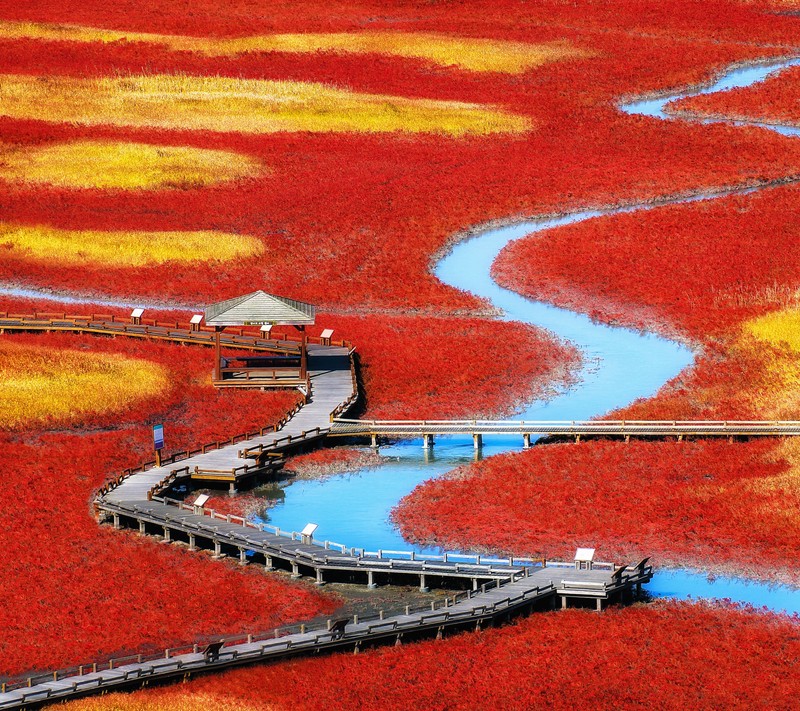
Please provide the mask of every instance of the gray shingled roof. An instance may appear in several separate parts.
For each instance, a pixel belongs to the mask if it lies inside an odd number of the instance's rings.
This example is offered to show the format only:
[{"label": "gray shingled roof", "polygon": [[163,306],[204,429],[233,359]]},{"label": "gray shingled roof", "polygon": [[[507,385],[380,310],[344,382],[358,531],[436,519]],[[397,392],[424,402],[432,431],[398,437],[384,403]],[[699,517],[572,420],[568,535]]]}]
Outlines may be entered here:
[{"label": "gray shingled roof", "polygon": [[267,324],[280,325],[310,325],[315,323],[315,307],[309,304],[282,297],[271,295],[261,290],[234,298],[208,306],[205,310],[205,321],[207,325],[222,326],[263,325]]}]

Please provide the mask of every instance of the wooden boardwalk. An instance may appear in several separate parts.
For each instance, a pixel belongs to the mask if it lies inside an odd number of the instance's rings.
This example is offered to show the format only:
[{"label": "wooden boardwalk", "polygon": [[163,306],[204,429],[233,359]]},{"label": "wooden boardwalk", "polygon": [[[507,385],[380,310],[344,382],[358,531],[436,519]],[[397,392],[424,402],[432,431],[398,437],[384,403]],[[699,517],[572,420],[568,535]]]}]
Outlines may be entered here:
[{"label": "wooden boardwalk", "polygon": [[335,418],[328,435],[332,437],[370,437],[375,445],[379,437],[421,437],[425,446],[431,446],[435,435],[468,435],[473,437],[477,448],[485,435],[517,435],[522,437],[525,445],[529,447],[532,436],[579,439],[583,437],[629,438],[702,437],[744,438],[755,437],[783,437],[800,435],[800,421],[645,421],[623,420],[558,421],[426,420],[360,420]]},{"label": "wooden boardwalk", "polygon": [[348,618],[332,621],[316,628],[301,626],[279,630],[259,638],[251,636],[229,641],[213,653],[204,653],[196,646],[185,649],[171,649],[150,657],[139,656],[87,665],[7,684],[0,696],[0,709],[18,709],[80,696],[142,686],[157,680],[176,678],[186,679],[193,675],[246,664],[274,661],[296,656],[359,649],[378,644],[396,644],[432,636],[441,637],[445,632],[480,628],[485,625],[501,622],[532,610],[566,606],[567,600],[583,596],[595,599],[599,610],[603,601],[627,596],[652,577],[652,569],[644,562],[638,567],[627,570],[601,563],[604,569],[577,570],[571,565],[525,568],[521,574],[472,590],[459,593],[441,603],[391,616],[381,615],[371,619]]},{"label": "wooden boardwalk", "polygon": [[[310,576],[319,584],[342,581],[371,585],[416,583],[423,590],[434,584],[460,591],[443,606],[369,620],[339,621],[333,628],[284,630],[260,640],[252,636],[228,642],[217,656],[201,654],[197,649],[167,650],[156,658],[141,657],[105,661],[4,684],[0,692],[0,709],[23,708],[59,700],[227,667],[303,654],[359,648],[363,645],[409,640],[454,629],[468,629],[540,607],[566,606],[569,600],[588,602],[599,610],[605,602],[626,597],[653,577],[646,560],[630,568],[607,563],[597,564],[591,569],[578,569],[572,564],[460,555],[420,556],[412,552],[364,550],[324,541],[196,507],[168,497],[170,487],[182,479],[229,479],[232,489],[240,479],[268,468],[276,455],[334,434],[353,434],[340,431],[347,421],[335,419],[356,401],[358,392],[350,343],[317,342],[309,345],[310,392],[304,405],[297,407],[280,425],[173,456],[160,467],[148,462],[136,470],[128,470],[102,488],[94,503],[99,519],[119,528],[132,527],[170,543],[183,544],[190,550],[207,549],[217,557],[233,557],[243,564],[263,565],[268,570],[283,568],[295,577]],[[59,330],[148,338],[210,346],[212,338],[209,332],[156,322],[131,324],[104,316],[79,317],[55,314],[19,315],[0,313],[0,331]],[[296,352],[297,344],[278,339],[262,339],[245,331],[226,335],[225,346],[277,352]]]}]

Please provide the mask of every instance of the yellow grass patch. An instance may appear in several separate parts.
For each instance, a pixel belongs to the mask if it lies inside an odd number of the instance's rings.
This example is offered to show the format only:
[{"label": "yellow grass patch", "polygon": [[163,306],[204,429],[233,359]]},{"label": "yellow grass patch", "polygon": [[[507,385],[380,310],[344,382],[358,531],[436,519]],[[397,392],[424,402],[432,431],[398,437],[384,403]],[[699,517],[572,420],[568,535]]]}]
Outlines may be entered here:
[{"label": "yellow grass patch", "polygon": [[796,353],[800,353],[800,309],[788,309],[774,312],[746,323],[746,330],[759,339],[773,345],[787,349]]},{"label": "yellow grass patch", "polygon": [[764,366],[774,379],[777,393],[771,392],[755,396],[767,419],[800,419],[800,360],[797,355],[800,351],[800,309],[791,308],[765,315],[747,322],[744,327],[745,333],[770,346],[763,354]]},{"label": "yellow grass patch", "polygon": [[88,79],[2,75],[0,79],[0,114],[21,119],[33,119],[89,125],[111,124],[116,126],[251,133],[292,132],[384,132],[439,133],[454,136],[521,132],[531,128],[529,119],[499,109],[466,103],[359,93],[315,83],[250,80],[220,77],[199,77],[176,75],[149,75]]},{"label": "yellow grass patch", "polygon": [[263,254],[263,244],[254,237],[213,231],[169,232],[129,231],[89,231],[65,230],[42,226],[19,226],[0,222],[0,253],[12,258],[47,262],[56,265],[78,266],[89,263],[113,267],[135,267],[171,263],[220,262]]},{"label": "yellow grass patch", "polygon": [[[190,692],[186,691],[164,692],[141,691],[131,694],[112,694],[102,697],[88,698],[70,702],[63,706],[64,711],[208,711],[212,709],[220,711],[250,711],[251,707],[235,699],[229,699],[217,694],[202,692]],[[259,705],[260,710],[270,707]]]},{"label": "yellow grass patch", "polygon": [[40,147],[24,148],[0,145],[0,180],[46,184],[70,188],[132,189],[154,189],[197,187],[259,175],[265,171],[261,162],[254,158],[227,151],[174,146],[161,146],[132,142],[80,140]]},{"label": "yellow grass patch", "polygon": [[141,400],[155,396],[168,388],[169,380],[165,369],[157,364],[114,354],[101,354],[0,342],[0,429],[13,429],[32,424],[68,424],[78,422],[87,414],[118,412]]},{"label": "yellow grass patch", "polygon": [[453,66],[472,72],[497,72],[519,74],[542,65],[566,59],[592,56],[589,52],[577,48],[566,42],[528,43],[491,39],[457,37],[433,33],[409,33],[384,31],[329,33],[278,34],[231,38],[206,38],[110,30],[76,25],[62,25],[26,22],[0,22],[0,38],[82,42],[140,42],[163,46],[174,51],[185,51],[213,56],[234,56],[248,52],[275,52],[298,53],[331,52],[341,54],[375,54],[423,60],[441,66]]}]

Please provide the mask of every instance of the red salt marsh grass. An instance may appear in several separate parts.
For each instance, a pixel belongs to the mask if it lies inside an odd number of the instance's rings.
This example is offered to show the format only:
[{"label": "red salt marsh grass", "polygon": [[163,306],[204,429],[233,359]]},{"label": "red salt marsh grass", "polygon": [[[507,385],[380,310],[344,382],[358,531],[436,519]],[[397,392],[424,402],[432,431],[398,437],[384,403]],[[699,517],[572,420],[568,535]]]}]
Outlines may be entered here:
[{"label": "red salt marsh grass", "polygon": [[683,117],[713,117],[771,124],[795,126],[800,125],[800,67],[791,67],[769,77],[764,81],[749,87],[737,88],[722,92],[683,99],[670,104],[667,109],[670,113]]},{"label": "red salt marsh grass", "polygon": [[[203,303],[239,293],[244,282],[334,308],[453,315],[480,311],[486,305],[436,282],[429,266],[454,233],[494,218],[552,212],[797,174],[800,156],[798,145],[764,132],[663,122],[620,115],[614,107],[620,96],[698,82],[728,63],[784,53],[797,42],[794,20],[731,3],[628,2],[567,5],[560,3],[406,4],[344,3],[266,7],[242,0],[194,3],[190,14],[182,1],[163,4],[35,1],[0,10],[5,18],[74,23],[133,31],[228,37],[260,32],[325,31],[404,28],[516,40],[566,40],[594,56],[539,68],[521,76],[477,75],[410,59],[317,55],[253,54],[234,59],[212,58],[124,42],[86,46],[28,41],[0,41],[0,63],[7,72],[31,75],[104,76],[149,69],[153,72],[343,83],[358,90],[497,105],[530,118],[538,129],[521,138],[448,140],[437,137],[310,136],[293,134],[258,137],[201,132],[86,128],[29,120],[0,119],[2,141],[20,151],[77,140],[138,141],[158,146],[188,146],[236,152],[269,165],[270,174],[205,189],[168,189],[150,193],[44,187],[7,179],[0,187],[4,219],[67,230],[216,230],[259,240],[265,256],[237,263],[184,269],[141,267],[112,270],[99,262],[52,271],[35,262],[0,260],[0,279],[56,288]],[[586,617],[553,617],[550,635],[569,641],[557,657],[537,646],[541,628],[493,654],[494,664],[485,665],[485,655],[447,644],[428,646],[442,656],[420,657],[418,647],[373,656],[380,670],[347,658],[314,662],[331,673],[329,684],[314,687],[321,702],[378,705],[370,690],[394,653],[405,659],[382,705],[459,703],[468,688],[470,705],[490,694],[513,707],[519,687],[529,705],[580,704],[632,705],[653,697],[693,707],[734,705],[749,694],[787,707],[796,690],[785,671],[798,654],[759,617],[745,632],[709,617],[664,616],[649,625],[634,617],[632,627],[602,628],[614,643],[607,648]],[[450,415],[513,401],[514,395],[493,382],[490,403],[468,397],[470,381],[448,384],[451,373],[441,355],[407,352],[381,365],[377,348],[364,338],[365,379],[373,373],[366,406],[379,413],[417,413],[415,402]],[[107,619],[143,619],[148,644],[160,644],[163,634],[135,596],[108,590],[106,577],[90,564],[92,575],[78,573],[71,601],[95,590],[121,602],[107,615],[60,615],[69,625],[41,633],[53,648],[29,650],[12,662],[56,665],[62,657],[137,643],[132,634],[121,640]],[[95,527],[82,508],[106,470],[125,465],[114,453],[120,432],[42,441],[43,445],[72,452],[60,470],[40,469],[42,480],[85,477],[81,494],[58,501],[88,528]],[[176,563],[176,585],[168,585],[164,561],[175,555],[158,549],[159,561],[141,567],[155,579],[153,594],[168,604],[183,581]],[[35,479],[19,483],[19,506],[26,511],[54,511],[56,503]],[[37,555],[48,546],[59,556],[64,535],[39,513]],[[266,684],[231,675],[241,705],[253,703]],[[301,680],[277,667],[253,673],[275,675],[295,705]],[[575,639],[590,665],[591,685],[562,670],[575,668]],[[412,364],[434,391],[389,376]],[[87,635],[56,659],[61,634],[85,630]],[[459,374],[471,365],[490,366],[488,351],[482,348],[459,364]],[[108,532],[100,564],[112,556],[121,537]],[[656,642],[643,656],[629,641],[649,634]],[[122,563],[108,561],[127,591]],[[48,590],[74,572],[58,569]],[[198,418],[197,431],[225,425]],[[378,333],[373,342],[396,343],[399,338]],[[168,634],[201,634],[177,624]],[[215,589],[234,601],[234,586]],[[90,450],[103,461],[85,466]],[[228,607],[233,626],[246,624]],[[13,610],[28,602],[19,590]],[[38,571],[29,581],[33,589],[44,574]],[[7,451],[32,457],[32,448]],[[710,628],[718,644],[707,646]],[[23,615],[17,622],[40,627]],[[93,559],[94,547],[80,552]]]},{"label": "red salt marsh grass", "polygon": [[[92,263],[51,272],[35,260],[2,262],[0,276],[68,289],[78,286],[121,294],[139,293],[185,301],[234,295],[235,284],[256,274],[268,290],[349,309],[401,308],[431,313],[481,309],[475,299],[442,286],[430,273],[430,261],[460,229],[492,219],[784,176],[798,172],[798,149],[777,137],[716,127],[685,126],[620,115],[613,106],[620,96],[700,80],[717,67],[773,52],[755,41],[783,41],[788,24],[782,19],[714,3],[693,27],[682,9],[679,19],[666,14],[662,32],[653,31],[651,18],[635,20],[637,4],[622,4],[614,22],[597,6],[578,18],[569,8],[517,8],[500,4],[476,18],[474,8],[417,9],[419,29],[542,42],[567,41],[592,55],[535,68],[520,76],[431,67],[420,60],[329,54],[247,54],[235,59],[213,58],[136,43],[0,42],[9,73],[77,75],[107,76],[151,67],[153,73],[183,72],[192,75],[226,75],[346,84],[355,90],[492,105],[532,118],[538,128],[525,136],[463,139],[284,134],[262,137],[192,131],[131,130],[108,127],[92,128],[10,119],[0,121],[4,142],[22,151],[79,139],[139,141],[162,146],[180,145],[235,152],[271,167],[268,175],[201,190],[168,190],[146,195],[87,189],[78,191],[7,182],[0,189],[9,214],[20,224],[71,230],[214,230],[260,241],[264,254],[234,263],[168,271],[156,267],[114,268]],[[298,29],[301,18],[288,18],[280,10],[267,21],[243,22],[251,6],[236,4],[214,14],[213,28],[208,25],[210,8],[198,8],[191,21],[170,5],[156,24],[147,10],[91,6],[80,8],[27,7],[28,19],[147,31],[223,35]],[[342,5],[341,30],[350,30],[373,11],[368,6]],[[741,25],[746,18],[753,45],[742,43]],[[309,11],[307,29],[319,28],[319,17]]]},{"label": "red salt marsh grass", "polygon": [[698,342],[734,331],[743,321],[768,311],[795,305],[800,284],[800,259],[794,246],[797,238],[794,216],[800,207],[800,188],[788,184],[755,193],[671,206],[585,221],[517,241],[504,250],[493,268],[493,275],[504,285],[519,292],[591,314],[604,321],[681,333]]},{"label": "red salt marsh grass", "polygon": [[335,608],[336,603],[306,588],[252,571],[245,572],[144,539],[98,527],[89,510],[91,496],[107,477],[152,456],[150,424],[165,422],[168,451],[180,450],[273,423],[298,399],[295,393],[222,393],[209,386],[209,350],[122,339],[115,340],[62,334],[2,336],[5,343],[72,350],[102,354],[120,353],[167,369],[172,387],[121,415],[96,414],[50,431],[27,429],[24,434],[4,433],[0,465],[9,495],[4,505],[6,573],[0,582],[3,666],[0,675],[55,668],[117,654],[156,649],[221,633],[235,633],[310,617]]},{"label": "red salt marsh grass", "polygon": [[613,608],[600,615],[582,610],[537,614],[507,627],[365,652],[357,656],[345,654],[250,668],[202,678],[180,686],[72,702],[65,707],[69,711],[160,711],[165,708],[192,711],[199,708],[274,709],[352,708],[400,710],[409,708],[462,709],[497,706],[513,709],[541,709],[557,707],[568,709],[639,709],[644,706],[668,709],[791,708],[800,689],[797,675],[788,672],[800,661],[800,634],[796,620],[719,605],[679,603],[658,603],[628,608]]},{"label": "red salt marsh grass", "polygon": [[774,441],[763,440],[731,445],[724,441],[686,442],[594,442],[540,446],[524,453],[501,455],[455,471],[449,476],[423,483],[403,500],[393,515],[404,535],[415,542],[440,545],[453,550],[473,549],[568,560],[577,546],[597,546],[601,559],[627,563],[651,555],[656,565],[680,565],[799,582],[798,572],[794,562],[800,539],[800,522],[794,514],[799,504],[795,446],[777,447]]}]

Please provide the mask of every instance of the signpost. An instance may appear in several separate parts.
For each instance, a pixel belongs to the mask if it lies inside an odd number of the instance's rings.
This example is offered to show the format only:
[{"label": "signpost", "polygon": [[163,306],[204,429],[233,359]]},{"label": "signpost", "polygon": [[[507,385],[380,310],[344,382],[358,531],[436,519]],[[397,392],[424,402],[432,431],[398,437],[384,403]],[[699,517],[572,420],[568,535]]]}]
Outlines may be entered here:
[{"label": "signpost", "polygon": [[159,468],[161,465],[161,451],[164,447],[164,428],[162,424],[153,425],[153,438],[156,460],[156,464]]}]

